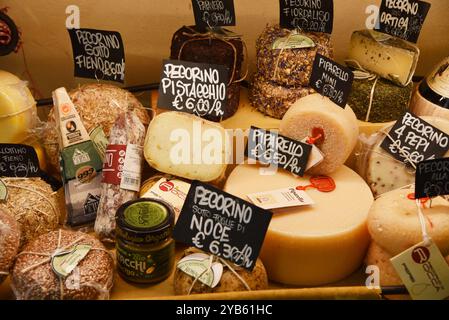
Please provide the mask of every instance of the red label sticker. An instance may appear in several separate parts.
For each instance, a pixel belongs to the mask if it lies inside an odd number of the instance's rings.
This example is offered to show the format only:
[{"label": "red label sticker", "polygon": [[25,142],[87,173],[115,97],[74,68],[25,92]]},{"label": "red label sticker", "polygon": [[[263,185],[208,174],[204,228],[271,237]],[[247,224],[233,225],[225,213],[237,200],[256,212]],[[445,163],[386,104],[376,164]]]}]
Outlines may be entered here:
[{"label": "red label sticker", "polygon": [[164,191],[165,192],[171,191],[174,187],[174,186],[173,182],[169,181],[164,181],[166,182],[162,182],[159,186],[160,190]]},{"label": "red label sticker", "polygon": [[119,145],[111,144],[106,147],[105,157],[103,165],[103,178],[101,182],[116,185],[120,185],[125,160],[127,145]]}]

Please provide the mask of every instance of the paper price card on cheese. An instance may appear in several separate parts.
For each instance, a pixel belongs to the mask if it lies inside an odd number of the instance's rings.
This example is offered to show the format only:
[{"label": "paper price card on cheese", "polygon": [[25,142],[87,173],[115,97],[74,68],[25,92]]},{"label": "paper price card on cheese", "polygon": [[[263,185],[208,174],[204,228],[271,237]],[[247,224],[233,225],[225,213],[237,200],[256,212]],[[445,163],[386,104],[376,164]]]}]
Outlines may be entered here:
[{"label": "paper price card on cheese", "polygon": [[304,175],[312,148],[309,144],[294,140],[278,134],[278,133],[254,127],[251,127],[249,132],[247,149],[245,147],[245,156],[258,161],[264,164],[268,164],[272,166],[279,167],[300,176]]},{"label": "paper price card on cheese", "polygon": [[345,67],[326,57],[319,54],[316,55],[312,69],[312,73],[310,79],[310,86],[322,95],[330,98],[335,103],[344,109],[350,94],[352,88],[352,84],[354,77],[354,75],[350,68]]},{"label": "paper price card on cheese", "polygon": [[279,0],[280,8],[280,23],[281,27],[291,29],[297,29],[310,32],[315,32],[332,33],[333,27],[333,0]]},{"label": "paper price card on cheese", "polygon": [[272,216],[271,212],[258,207],[246,201],[211,186],[195,180],[192,184],[173,232],[173,238],[177,241],[182,242],[232,262],[251,271],[254,267],[266,234]]},{"label": "paper price card on cheese", "polygon": [[196,26],[201,28],[212,27],[231,26],[235,26],[236,22],[234,6],[234,0],[192,0],[192,6],[194,14]]},{"label": "paper price card on cheese", "polygon": [[423,1],[413,0],[382,0],[379,12],[379,31],[408,41],[416,43],[418,39],[424,21],[431,6],[431,4]]},{"label": "paper price card on cheese", "polygon": [[391,259],[392,264],[406,287],[413,300],[441,300],[449,297],[449,267],[435,243],[431,242],[427,245],[423,242],[416,245],[403,252]]},{"label": "paper price card on cheese", "polygon": [[227,98],[227,87],[229,79],[229,71],[227,67],[221,65],[217,65],[174,60],[164,60],[163,65],[159,89],[158,106],[162,108],[194,114],[205,119],[213,121],[220,121],[224,115],[224,109]]},{"label": "paper price card on cheese", "polygon": [[417,116],[407,111],[395,124],[389,132],[385,132],[386,136],[381,145],[381,147],[396,159],[416,168],[417,164],[422,161],[441,158],[449,149],[449,136]]},{"label": "paper price card on cheese", "polygon": [[440,159],[425,161],[419,163],[416,170],[415,181],[415,198],[419,198],[432,197],[440,196],[449,195],[449,157]]},{"label": "paper price card on cheese", "polygon": [[31,177],[41,177],[43,173],[40,169],[39,162],[35,149],[31,146],[20,144],[0,144],[0,177],[16,177],[20,178]]},{"label": "paper price card on cheese", "polygon": [[123,41],[119,32],[90,29],[68,29],[72,45],[74,64],[74,75],[78,77],[102,80],[109,80],[124,83],[125,77],[125,58]]}]

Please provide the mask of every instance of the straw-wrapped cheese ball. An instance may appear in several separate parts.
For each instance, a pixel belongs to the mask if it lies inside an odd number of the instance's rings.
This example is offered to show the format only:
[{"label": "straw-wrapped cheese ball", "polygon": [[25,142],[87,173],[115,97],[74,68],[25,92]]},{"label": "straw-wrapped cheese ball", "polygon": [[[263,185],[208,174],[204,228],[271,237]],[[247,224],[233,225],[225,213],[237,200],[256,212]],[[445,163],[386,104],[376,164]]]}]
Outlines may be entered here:
[{"label": "straw-wrapped cheese ball", "polygon": [[[110,254],[98,239],[85,233],[60,229],[46,234],[39,237],[24,247],[23,251],[19,253],[12,271],[12,288],[18,300],[84,300],[107,299],[113,284],[113,260]],[[52,265],[52,258],[56,253],[64,251],[68,252],[73,251],[78,245],[87,245],[91,248],[84,257],[66,277],[62,277],[55,272]]]},{"label": "straw-wrapped cheese ball", "polygon": [[13,216],[8,213],[3,209],[0,208],[0,284],[4,281],[7,276],[17,254],[19,249],[20,241],[20,228]]},{"label": "straw-wrapped cheese ball", "polygon": [[21,246],[26,243],[43,234],[56,229],[59,227],[63,209],[61,211],[60,201],[58,193],[52,190],[51,186],[40,178],[2,178],[8,189],[8,196],[5,202],[0,202],[0,209],[3,209],[10,213],[16,219],[20,226],[21,232]]},{"label": "straw-wrapped cheese ball", "polygon": [[[89,132],[99,126],[101,126],[107,138],[118,115],[127,111],[128,107],[135,109],[139,118],[145,126],[148,125],[150,118],[147,112],[134,95],[127,91],[113,85],[96,83],[84,85],[71,91],[69,95],[73,102],[77,110],[84,125]],[[55,172],[59,172],[59,155],[58,134],[55,121],[53,108],[48,115],[48,122],[43,133],[43,141],[49,162]]]}]

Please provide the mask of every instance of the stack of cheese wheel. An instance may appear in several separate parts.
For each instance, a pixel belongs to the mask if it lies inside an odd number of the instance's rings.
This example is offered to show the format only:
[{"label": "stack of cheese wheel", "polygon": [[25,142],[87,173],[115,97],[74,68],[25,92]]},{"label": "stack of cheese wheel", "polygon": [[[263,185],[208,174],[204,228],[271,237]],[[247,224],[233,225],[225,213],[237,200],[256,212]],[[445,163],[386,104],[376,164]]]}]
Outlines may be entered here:
[{"label": "stack of cheese wheel", "polygon": [[[379,267],[380,273],[380,282],[381,286],[398,285],[403,284],[391,263],[390,259],[413,246],[423,241],[423,237],[416,204],[414,200],[409,199],[409,195],[414,193],[414,186],[410,185],[386,193],[377,198],[372,207],[369,213],[368,220],[368,228],[373,240],[371,244],[367,255],[365,261],[367,265],[375,265]],[[428,202],[422,210],[425,217],[427,232],[448,262],[449,264],[449,202],[442,198],[438,197],[433,199],[431,204]]]}]

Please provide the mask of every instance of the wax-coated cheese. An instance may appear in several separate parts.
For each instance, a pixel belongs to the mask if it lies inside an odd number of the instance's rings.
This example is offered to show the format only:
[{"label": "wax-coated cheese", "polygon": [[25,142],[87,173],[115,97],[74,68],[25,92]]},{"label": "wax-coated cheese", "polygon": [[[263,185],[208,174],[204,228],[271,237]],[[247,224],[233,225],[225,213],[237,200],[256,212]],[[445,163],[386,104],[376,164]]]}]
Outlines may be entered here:
[{"label": "wax-coated cheese", "polygon": [[[356,151],[360,157],[357,164],[357,172],[365,179],[372,190],[374,195],[377,196],[384,193],[404,186],[413,183],[415,178],[415,172],[413,168],[407,166],[402,162],[396,159],[379,146],[386,137],[384,133],[380,132],[368,139],[364,147],[365,151]],[[449,135],[449,120],[423,116],[422,119],[437,128]],[[384,132],[389,132],[393,124],[392,123],[380,130]],[[449,156],[449,151],[446,155]]]},{"label": "wax-coated cheese", "polygon": [[230,153],[229,149],[230,138],[222,126],[216,123],[202,119],[196,116],[190,114],[178,112],[165,112],[155,117],[151,122],[148,128],[144,149],[144,156],[150,166],[159,171],[192,180],[198,180],[206,182],[210,182],[221,178],[224,174],[226,169],[226,165],[229,161]]},{"label": "wax-coated cheese", "polygon": [[348,59],[357,61],[360,66],[366,70],[370,71],[403,86],[407,85],[411,80],[415,70],[419,54],[419,50],[415,47],[403,40],[370,30],[364,30],[362,31],[356,31],[352,34]]},{"label": "wax-coated cheese", "polygon": [[36,103],[28,88],[26,83],[15,76],[5,71],[0,70],[0,143],[20,143],[32,134],[31,129],[33,129],[37,121]]},{"label": "wax-coated cheese", "polygon": [[289,109],[282,120],[280,126],[280,133],[285,136],[300,141],[308,137],[315,137],[317,132],[321,132],[325,136],[318,140],[316,144],[324,155],[324,160],[319,164],[308,171],[311,174],[330,174],[339,168],[348,158],[356,144],[359,132],[358,127],[358,123],[355,114],[349,106],[342,108],[332,102],[329,98],[317,94],[313,94],[297,100]]},{"label": "wax-coated cheese", "polygon": [[[345,278],[357,269],[362,263],[369,241],[369,237],[366,225],[366,221],[369,209],[373,201],[373,197],[366,183],[354,172],[343,166],[331,175],[335,182],[336,188],[333,192],[324,193],[313,189],[307,189],[307,193],[314,201],[315,205],[282,209],[280,212],[275,212],[269,226],[261,253],[261,258],[267,270],[269,278],[274,281],[291,285],[320,285],[337,281]],[[285,171],[280,170],[274,175],[260,175],[260,166],[256,165],[244,164],[236,167],[230,175],[226,183],[224,190],[243,199],[247,199],[247,194],[291,187],[310,185],[309,176],[298,178]]]}]

